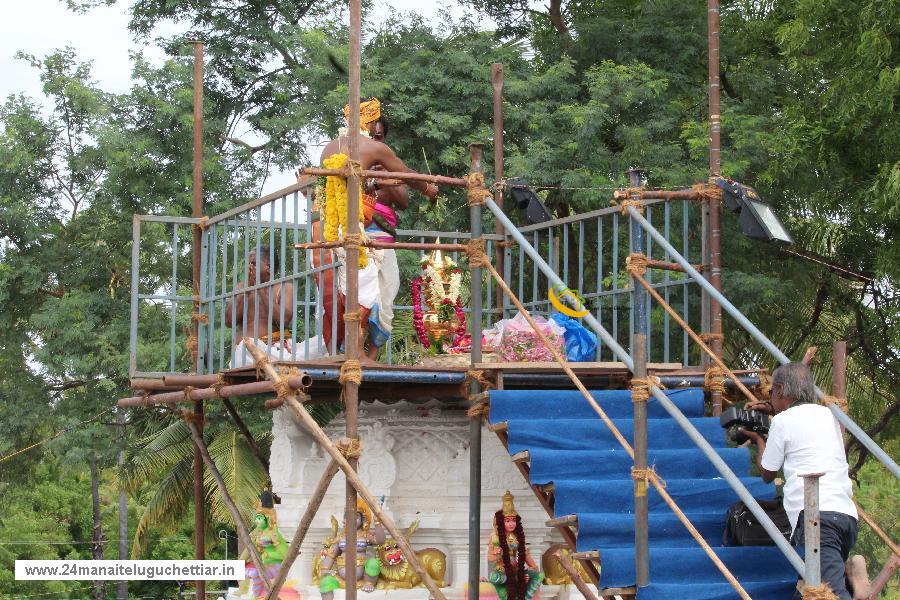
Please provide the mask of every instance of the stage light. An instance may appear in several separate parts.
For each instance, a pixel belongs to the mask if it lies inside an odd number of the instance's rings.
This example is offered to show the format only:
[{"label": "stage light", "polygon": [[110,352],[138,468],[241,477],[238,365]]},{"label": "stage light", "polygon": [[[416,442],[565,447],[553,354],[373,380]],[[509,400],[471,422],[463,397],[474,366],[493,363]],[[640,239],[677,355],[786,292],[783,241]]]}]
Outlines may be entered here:
[{"label": "stage light", "polygon": [[751,238],[793,244],[793,240],[779,219],[770,205],[762,201],[757,193],[753,188],[734,181],[721,178],[716,180],[715,184],[723,190],[723,201],[728,208],[739,215],[739,225],[742,233]]},{"label": "stage light", "polygon": [[509,190],[512,201],[516,204],[517,208],[525,212],[528,224],[536,224],[548,221],[552,219],[552,215],[533,189],[529,187],[524,179],[513,179],[506,182],[506,186]]}]

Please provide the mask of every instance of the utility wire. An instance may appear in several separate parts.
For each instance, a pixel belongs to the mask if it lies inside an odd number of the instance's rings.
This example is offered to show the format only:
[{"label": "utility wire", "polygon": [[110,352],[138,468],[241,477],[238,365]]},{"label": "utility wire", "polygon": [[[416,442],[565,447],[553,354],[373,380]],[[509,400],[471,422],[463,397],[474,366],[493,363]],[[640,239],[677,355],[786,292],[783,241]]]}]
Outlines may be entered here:
[{"label": "utility wire", "polygon": [[112,411],[112,406],[88,419],[74,425],[65,428],[59,431],[52,436],[43,440],[37,442],[7,455],[0,457],[0,463],[26,452],[32,449],[52,441],[65,434],[73,431],[98,419],[102,416]]}]

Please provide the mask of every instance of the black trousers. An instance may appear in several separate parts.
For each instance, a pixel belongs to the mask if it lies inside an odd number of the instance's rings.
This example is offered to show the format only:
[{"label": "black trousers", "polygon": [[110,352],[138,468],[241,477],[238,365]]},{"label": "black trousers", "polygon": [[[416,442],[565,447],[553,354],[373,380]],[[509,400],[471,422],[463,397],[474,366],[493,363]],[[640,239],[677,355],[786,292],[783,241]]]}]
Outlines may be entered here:
[{"label": "black trousers", "polygon": [[[856,542],[858,530],[856,519],[844,513],[823,510],[820,514],[820,546],[821,580],[829,585],[836,596],[842,600],[852,600],[852,596],[848,590],[845,574],[845,563],[849,557],[850,551]],[[800,512],[798,523],[791,538],[791,542],[803,559],[804,556],[804,528],[803,523],[804,513]],[[799,591],[794,594],[794,600],[801,600]]]}]

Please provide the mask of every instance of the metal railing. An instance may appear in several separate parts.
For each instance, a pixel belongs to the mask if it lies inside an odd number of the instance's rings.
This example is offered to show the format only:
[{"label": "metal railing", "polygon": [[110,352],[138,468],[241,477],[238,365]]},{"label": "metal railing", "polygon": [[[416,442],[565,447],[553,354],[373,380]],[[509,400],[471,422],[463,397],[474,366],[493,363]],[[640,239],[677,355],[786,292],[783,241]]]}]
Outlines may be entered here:
[{"label": "metal railing", "polygon": [[[615,339],[626,339],[629,348],[636,329],[631,284],[624,264],[634,241],[627,219],[617,205],[519,228],[518,232],[569,288],[578,293],[592,308],[594,317],[610,331]],[[533,260],[529,262],[524,246],[517,244],[507,249],[504,264],[504,277],[529,311],[545,316],[554,311],[548,297],[548,290],[553,285]],[[701,258],[700,238],[691,234],[700,228],[700,208],[687,201],[668,202],[648,200],[647,217],[661,227],[665,240],[679,246],[682,255]],[[663,311],[652,312],[652,322],[647,341],[647,351],[650,362],[679,362],[688,366],[692,361],[688,335]],[[683,272],[665,271],[655,281],[650,273],[650,284],[689,322],[698,323],[700,318],[700,290]],[[669,255],[649,238],[644,238],[643,254],[668,262]],[[609,346],[600,342],[595,360],[618,360]],[[515,313],[507,299],[504,303],[504,316]],[[647,314],[653,310],[649,298],[645,298]]]},{"label": "metal railing", "polygon": [[[192,317],[199,321],[196,343],[199,374],[210,374],[251,362],[250,354],[239,348],[242,331],[262,343],[275,361],[303,361],[339,354],[342,335],[338,302],[330,302],[326,313],[323,296],[339,297],[338,266],[329,250],[297,250],[295,244],[313,241],[317,218],[313,201],[315,178],[307,177],[298,183],[208,219],[137,215],[134,220],[130,369],[131,377],[152,377],[192,371],[190,325]],[[629,345],[635,330],[631,290],[624,266],[632,236],[618,206],[605,208],[518,229],[550,264],[557,263],[570,287],[594,305],[596,319]],[[543,272],[528,265],[523,248],[510,243],[514,239],[508,231],[505,236],[484,234],[488,256],[503,247],[505,280],[522,294],[530,311],[547,316],[553,311],[548,295],[550,284]],[[701,218],[689,202],[669,203],[659,201],[650,206],[648,217],[657,220],[665,236],[689,256],[700,257],[699,239],[692,235]],[[648,348],[652,361],[692,363],[687,339],[663,311],[653,312]],[[652,284],[690,323],[700,321],[700,289],[682,273],[668,271]],[[193,295],[190,287],[191,227],[203,227],[199,315],[192,312]],[[483,285],[481,323],[485,329],[515,313],[506,299],[498,305],[494,285]],[[467,232],[398,229],[397,241],[465,243],[472,235]],[[395,328],[403,335],[412,336],[412,307],[407,300],[408,281],[401,280],[401,292],[393,308]],[[416,362],[415,341],[395,339],[387,344],[384,361],[393,365]],[[251,282],[249,266],[252,261],[270,263],[271,278],[263,280],[258,269]],[[595,360],[616,360],[612,348],[601,339]],[[424,255],[424,250],[395,250],[402,264],[417,263],[407,257]],[[668,261],[668,254],[647,238],[645,252]],[[252,318],[261,311],[272,318],[262,321]],[[452,258],[458,262],[462,257],[453,252]]]}]

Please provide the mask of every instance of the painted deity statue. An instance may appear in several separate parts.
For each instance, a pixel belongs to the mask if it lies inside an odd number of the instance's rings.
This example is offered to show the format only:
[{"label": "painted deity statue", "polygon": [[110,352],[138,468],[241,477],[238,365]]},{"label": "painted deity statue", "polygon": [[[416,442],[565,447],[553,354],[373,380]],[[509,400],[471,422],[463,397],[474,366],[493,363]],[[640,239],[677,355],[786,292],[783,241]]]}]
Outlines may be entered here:
[{"label": "painted deity statue", "polygon": [[540,586],[544,576],[527,550],[521,519],[514,507],[512,494],[507,490],[503,497],[502,509],[494,514],[494,530],[488,545],[487,554],[489,572],[488,581],[495,586],[499,600],[531,600]]},{"label": "painted deity statue", "polygon": [[[381,562],[378,557],[378,549],[385,541],[385,533],[382,524],[374,518],[367,505],[360,498],[357,502],[356,521],[356,570],[357,580],[365,592],[375,591],[381,572]],[[333,600],[334,590],[344,587],[346,568],[344,556],[347,545],[345,532],[347,524],[345,522],[344,529],[322,552],[319,566],[321,577],[319,583],[319,589],[323,600]]]},{"label": "painted deity statue", "polygon": [[[274,508],[274,498],[272,492],[266,490],[261,494],[254,519],[255,526],[250,536],[262,560],[263,566],[270,581],[275,579],[282,563],[286,557],[289,545],[277,527],[277,514]],[[250,558],[249,550],[245,549],[239,559],[246,561],[245,570],[249,583],[249,598],[261,598],[266,596],[266,591],[262,576]],[[279,599],[299,598],[296,591],[286,584],[279,593]]]}]

